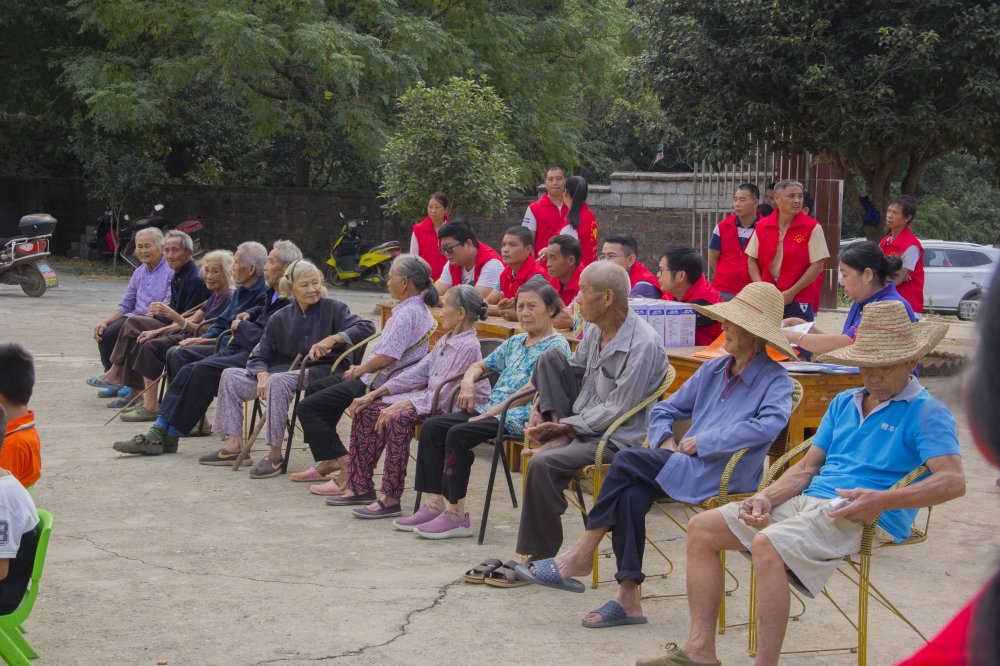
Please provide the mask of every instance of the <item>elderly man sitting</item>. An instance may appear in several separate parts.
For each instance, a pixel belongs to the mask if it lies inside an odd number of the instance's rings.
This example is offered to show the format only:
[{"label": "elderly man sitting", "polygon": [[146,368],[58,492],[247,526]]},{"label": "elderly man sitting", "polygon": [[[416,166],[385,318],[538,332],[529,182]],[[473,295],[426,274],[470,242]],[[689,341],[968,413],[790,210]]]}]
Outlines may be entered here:
[{"label": "elderly man sitting", "polygon": [[[597,628],[647,622],[641,611],[639,587],[645,577],[642,571],[646,515],[655,500],[668,496],[686,502],[699,502],[717,493],[724,469],[735,450],[750,449],[735,468],[730,481],[733,492],[750,492],[759,485],[763,472],[763,461],[772,443],[790,419],[792,384],[784,368],[767,355],[766,344],[789,356],[794,355],[781,331],[783,299],[776,287],[766,283],[750,283],[729,303],[695,307],[702,314],[722,322],[727,355],[708,361],[676,392],[652,409],[649,420],[649,448],[633,448],[617,453],[587,521],[587,532],[573,548],[552,560],[535,561],[521,572],[522,577],[559,589],[583,592],[584,585],[571,577],[591,573],[594,549],[609,530],[617,562],[618,597],[585,616],[583,626]],[[686,435],[678,444],[673,433],[676,421],[692,419]]]},{"label": "elderly man sitting", "polygon": [[[910,323],[903,303],[888,300],[865,306],[855,342],[819,359],[859,367],[864,388],[847,390],[833,399],[803,460],[784,473],[774,484],[741,503],[733,503],[697,516],[689,523],[687,557],[687,589],[691,620],[690,635],[683,649],[671,644],[666,655],[637,661],[637,665],[717,664],[713,632],[724,584],[718,557],[723,550],[750,551],[757,575],[758,666],[777,664],[788,618],[791,583],[812,597],[819,593],[844,557],[859,551],[864,525],[878,517],[876,540],[883,542],[907,539],[917,508],[938,504],[964,495],[965,483],[954,420],[947,408],[928,393],[911,374],[918,360],[944,336],[946,324]],[[932,472],[910,487],[892,490],[891,486],[921,464]]]},{"label": "elderly man sitting", "polygon": [[[595,262],[582,271],[577,304],[582,317],[588,323],[583,340],[568,360],[562,354],[547,352],[540,356],[531,383],[538,391],[538,398],[531,411],[525,435],[539,447],[523,452],[532,458],[526,478],[517,546],[517,552],[532,558],[552,557],[562,544],[561,516],[567,506],[563,491],[577,470],[594,462],[598,442],[609,425],[657,389],[664,380],[668,365],[659,334],[633,312],[628,304],[629,278],[625,270],[612,262]],[[646,410],[627,420],[617,429],[604,454],[606,460],[612,459],[618,449],[641,445],[645,437]]]}]

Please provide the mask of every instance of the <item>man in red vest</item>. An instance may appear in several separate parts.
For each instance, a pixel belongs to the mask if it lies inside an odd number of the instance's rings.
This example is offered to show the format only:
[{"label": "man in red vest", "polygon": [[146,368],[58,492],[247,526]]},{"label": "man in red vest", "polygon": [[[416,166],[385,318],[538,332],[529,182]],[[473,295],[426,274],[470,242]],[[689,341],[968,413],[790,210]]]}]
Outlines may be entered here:
[{"label": "man in red vest", "polygon": [[[701,305],[712,305],[723,301],[720,295],[708,282],[703,273],[703,266],[700,254],[693,247],[683,246],[669,246],[660,259],[658,276],[660,287],[664,294],[664,300],[676,301]],[[722,323],[701,314],[696,314],[695,345],[706,346],[712,343],[722,332]]]},{"label": "man in red vest", "polygon": [[544,183],[547,193],[529,206],[526,210],[522,224],[534,234],[533,246],[539,250],[546,248],[551,237],[559,234],[561,229],[566,225],[566,218],[570,210],[563,200],[565,190],[566,172],[563,166],[553,164],[546,166]]},{"label": "man in red vest", "polygon": [[457,219],[443,225],[438,234],[441,252],[448,260],[449,264],[435,283],[438,292],[442,295],[455,284],[468,284],[474,286],[485,299],[499,288],[499,278],[504,266],[497,252],[484,243],[480,242],[470,225],[463,220]]},{"label": "man in red vest", "polygon": [[747,182],[738,186],[733,199],[733,207],[734,213],[717,223],[709,243],[708,257],[710,270],[713,274],[712,285],[723,300],[728,301],[745,286],[751,282],[745,248],[753,234],[759,216],[757,210],[760,190],[754,185]]},{"label": "man in red vest", "polygon": [[748,267],[752,281],[766,281],[776,285],[783,295],[785,304],[784,318],[796,317],[808,322],[813,321],[818,310],[823,268],[826,259],[830,256],[822,229],[817,221],[802,212],[804,187],[798,181],[784,180],[775,184],[775,200],[777,207],[774,212],[757,223],[756,230],[747,245]]},{"label": "man in red vest", "polygon": [[501,316],[511,321],[517,320],[514,308],[515,297],[522,285],[535,280],[548,282],[549,278],[547,274],[537,263],[534,256],[533,239],[530,230],[523,226],[516,226],[508,229],[503,236],[501,248],[501,257],[505,267],[500,275],[499,281],[500,289],[494,292],[486,299],[489,307],[487,312],[492,316]]},{"label": "man in red vest", "polygon": [[923,297],[924,275],[923,261],[924,249],[910,228],[910,224],[917,211],[915,200],[906,194],[892,200],[887,208],[886,222],[891,232],[880,243],[880,247],[886,255],[900,255],[903,262],[903,268],[895,275],[894,280],[897,291],[911,306],[914,312],[919,315],[923,312]]},{"label": "man in red vest", "polygon": [[611,261],[618,264],[628,272],[631,285],[630,298],[643,297],[661,299],[662,295],[657,279],[641,262],[637,261],[638,247],[636,240],[632,236],[625,234],[613,234],[605,239],[599,259]]}]

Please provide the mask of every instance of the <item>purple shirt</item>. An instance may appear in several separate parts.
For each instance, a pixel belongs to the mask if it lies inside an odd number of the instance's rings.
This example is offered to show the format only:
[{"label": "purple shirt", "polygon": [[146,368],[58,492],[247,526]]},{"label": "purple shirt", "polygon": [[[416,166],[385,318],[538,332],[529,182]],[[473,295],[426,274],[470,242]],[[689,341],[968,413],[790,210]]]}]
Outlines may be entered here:
[{"label": "purple shirt", "polygon": [[170,299],[170,283],[174,273],[169,267],[165,258],[162,258],[153,270],[149,270],[145,264],[141,264],[133,273],[129,281],[126,291],[117,307],[126,317],[137,314],[145,315],[153,302],[160,302],[167,303]]},{"label": "purple shirt", "polygon": [[[434,392],[448,378],[465,371],[472,365],[482,360],[480,344],[475,329],[470,329],[453,337],[450,333],[444,335],[420,361],[386,382],[383,387],[390,391],[390,395],[380,398],[388,405],[410,400],[419,416],[430,416]],[[491,387],[486,379],[476,383],[476,405],[485,404]],[[457,380],[441,390],[439,395],[442,401],[447,400],[461,380]]]},{"label": "purple shirt", "polygon": [[227,291],[220,293],[213,293],[202,308],[204,315],[203,323],[212,321],[223,313],[229,306],[232,301],[234,291],[230,287]]},{"label": "purple shirt", "polygon": [[[394,307],[372,351],[373,355],[384,355],[397,360],[383,371],[383,373],[402,363],[420,358],[427,353],[427,343],[406,353],[408,349],[417,343],[433,326],[434,320],[421,295],[416,295],[404,300]],[[367,373],[360,380],[368,386],[371,382],[374,373]],[[384,379],[371,384],[371,388],[377,388]]]}]

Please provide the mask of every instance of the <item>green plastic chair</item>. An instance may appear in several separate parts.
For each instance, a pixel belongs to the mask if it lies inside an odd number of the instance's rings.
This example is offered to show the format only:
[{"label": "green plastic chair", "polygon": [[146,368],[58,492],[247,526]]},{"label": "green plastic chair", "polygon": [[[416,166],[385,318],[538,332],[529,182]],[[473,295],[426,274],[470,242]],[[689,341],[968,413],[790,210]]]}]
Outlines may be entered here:
[{"label": "green plastic chair", "polygon": [[24,637],[24,631],[20,625],[29,617],[38,594],[39,582],[42,575],[48,545],[53,523],[53,515],[44,509],[38,509],[40,532],[29,586],[22,601],[11,614],[0,616],[0,657],[11,666],[27,666],[30,659],[35,659],[39,656]]}]

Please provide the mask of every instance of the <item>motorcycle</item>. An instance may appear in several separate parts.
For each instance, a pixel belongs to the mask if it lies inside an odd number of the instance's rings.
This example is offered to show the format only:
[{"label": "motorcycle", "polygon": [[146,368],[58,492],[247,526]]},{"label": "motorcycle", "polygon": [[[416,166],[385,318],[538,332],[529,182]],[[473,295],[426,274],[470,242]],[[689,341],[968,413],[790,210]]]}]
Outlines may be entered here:
[{"label": "motorcycle", "polygon": [[[107,261],[113,258],[117,251],[119,258],[134,268],[138,268],[139,263],[135,256],[135,234],[144,229],[154,227],[166,232],[173,228],[168,220],[159,214],[166,208],[163,204],[155,204],[149,214],[132,221],[127,213],[122,216],[120,221],[115,218],[112,206],[109,206],[98,220],[96,237],[90,244],[97,258]],[[189,220],[178,224],[175,228],[188,234],[192,239],[194,246],[194,256],[198,258],[203,252],[201,241],[204,226],[199,220]]]},{"label": "motorcycle", "polygon": [[0,284],[20,285],[25,294],[32,297],[41,297],[48,288],[58,286],[58,278],[45,259],[49,256],[51,237],[57,223],[56,218],[44,213],[23,216],[19,222],[19,235],[7,238],[0,238]]},{"label": "motorcycle", "polygon": [[366,250],[361,249],[360,229],[367,223],[364,219],[347,220],[341,212],[342,225],[339,236],[331,247],[327,264],[331,267],[326,270],[327,280],[333,285],[339,287],[347,286],[354,280],[367,281],[383,285],[387,283],[389,268],[392,260],[402,252],[398,241],[388,241]]}]

